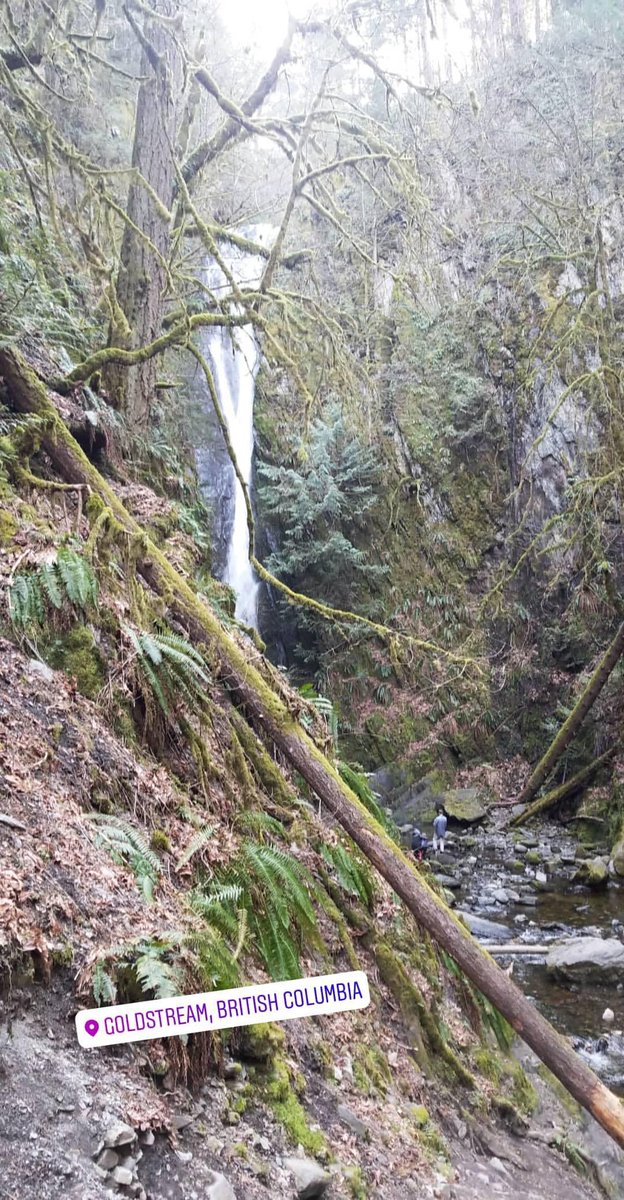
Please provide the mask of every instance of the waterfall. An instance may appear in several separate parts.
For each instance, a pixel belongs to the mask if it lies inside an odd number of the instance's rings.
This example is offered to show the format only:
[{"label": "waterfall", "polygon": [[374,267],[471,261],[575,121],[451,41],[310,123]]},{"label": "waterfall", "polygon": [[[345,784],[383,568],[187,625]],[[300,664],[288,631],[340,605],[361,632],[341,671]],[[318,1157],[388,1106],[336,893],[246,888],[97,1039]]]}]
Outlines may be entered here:
[{"label": "waterfall", "polygon": [[[216,390],[238,466],[247,488],[251,487],[254,438],[254,408],[255,384],[261,356],[254,329],[250,326],[203,328],[201,338],[203,351],[212,369]],[[225,534],[220,570],[224,581],[232,587],[236,596],[235,616],[243,623],[256,628],[259,584],[249,560],[249,537],[245,500],[242,488],[230,464],[222,465],[221,476],[215,488],[214,479],[203,481],[202,474],[214,476],[216,456],[205,450],[197,452],[201,487],[221,509],[220,522]],[[258,287],[266,262],[265,258],[226,244],[219,249],[224,262],[236,282],[248,288]],[[215,295],[230,292],[230,287],[220,267],[209,259],[205,265],[206,282]],[[271,245],[276,231],[269,225],[258,225],[243,230],[246,237],[265,246]],[[210,398],[206,396],[201,407],[210,406]]]}]

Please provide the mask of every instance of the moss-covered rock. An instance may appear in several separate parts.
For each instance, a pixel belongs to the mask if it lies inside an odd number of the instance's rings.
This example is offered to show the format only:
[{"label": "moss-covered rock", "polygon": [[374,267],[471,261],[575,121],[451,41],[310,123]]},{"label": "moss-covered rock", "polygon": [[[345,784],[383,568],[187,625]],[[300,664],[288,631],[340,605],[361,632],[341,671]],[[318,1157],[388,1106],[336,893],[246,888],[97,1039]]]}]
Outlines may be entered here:
[{"label": "moss-covered rock", "polygon": [[284,1031],[279,1024],[270,1023],[252,1024],[242,1028],[239,1052],[242,1059],[253,1062],[265,1063],[277,1056],[283,1049],[285,1041]]},{"label": "moss-covered rock", "polygon": [[470,825],[477,824],[485,818],[487,810],[482,793],[476,788],[450,789],[444,793],[444,807],[446,812],[451,819],[461,825]]},{"label": "moss-covered rock", "polygon": [[609,872],[607,863],[601,858],[597,857],[583,861],[577,870],[574,877],[575,881],[583,884],[593,889],[599,889],[607,886],[609,879]]},{"label": "moss-covered rock", "polygon": [[614,870],[617,876],[624,877],[624,831],[621,831],[618,839],[613,848],[611,856]]},{"label": "moss-covered rock", "polygon": [[385,1096],[392,1081],[392,1074],[386,1057],[379,1048],[365,1045],[359,1045],[356,1051],[353,1062],[354,1079],[358,1089],[367,1095],[379,1094]]},{"label": "moss-covered rock", "polygon": [[88,626],[78,625],[67,633],[56,637],[45,649],[46,658],[54,668],[62,670],[69,676],[75,679],[78,690],[90,699],[94,699],[103,688],[106,678],[105,665],[91,630]]},{"label": "moss-covered rock", "polygon": [[270,1073],[261,1085],[260,1094],[295,1145],[300,1145],[310,1154],[316,1155],[326,1152],[326,1139],[320,1130],[312,1129],[309,1123],[307,1115],[294,1088],[288,1064],[282,1056],[278,1055],[275,1059]]},{"label": "moss-covered rock", "polygon": [[8,510],[4,508],[0,508],[0,546],[6,546],[12,541],[17,531],[17,523],[12,513]]}]

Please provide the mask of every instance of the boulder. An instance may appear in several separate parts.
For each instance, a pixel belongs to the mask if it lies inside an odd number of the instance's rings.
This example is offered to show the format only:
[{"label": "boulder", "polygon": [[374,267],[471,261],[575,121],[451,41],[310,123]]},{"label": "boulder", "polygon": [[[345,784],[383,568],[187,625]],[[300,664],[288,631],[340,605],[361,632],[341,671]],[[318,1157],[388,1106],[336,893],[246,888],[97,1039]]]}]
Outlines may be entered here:
[{"label": "boulder", "polygon": [[436,873],[436,877],[437,881],[442,888],[452,890],[459,889],[462,885],[462,881],[460,877],[447,875],[443,873]]},{"label": "boulder", "polygon": [[331,1180],[331,1176],[317,1163],[313,1160],[308,1158],[288,1157],[284,1159],[284,1166],[294,1175],[298,1200],[312,1200],[323,1195]]},{"label": "boulder", "polygon": [[612,851],[612,859],[614,871],[617,876],[624,877],[624,837],[621,840],[617,842]]},{"label": "boulder", "polygon": [[582,883],[591,888],[601,888],[607,885],[609,878],[609,872],[607,863],[602,858],[596,858],[584,860],[580,865],[574,875],[574,881]]},{"label": "boulder", "polygon": [[463,789],[452,789],[445,792],[443,798],[445,811],[450,819],[461,825],[472,825],[477,824],[485,818],[487,810],[478,788],[465,788]]},{"label": "boulder", "polygon": [[590,980],[607,983],[624,980],[624,944],[615,938],[603,939],[596,937],[581,937],[566,941],[552,948],[547,955],[546,966],[549,973],[565,981]]}]

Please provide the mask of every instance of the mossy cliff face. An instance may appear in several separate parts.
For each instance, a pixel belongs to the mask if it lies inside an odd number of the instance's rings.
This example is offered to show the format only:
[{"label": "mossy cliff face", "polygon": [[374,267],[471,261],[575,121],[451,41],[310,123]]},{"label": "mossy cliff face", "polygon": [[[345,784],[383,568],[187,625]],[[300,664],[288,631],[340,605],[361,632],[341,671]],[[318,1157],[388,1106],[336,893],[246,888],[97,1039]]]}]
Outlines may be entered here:
[{"label": "mossy cliff face", "polygon": [[[570,605],[570,557],[554,531],[532,549],[532,540],[567,510],[571,477],[582,470],[582,430],[587,412],[586,396],[564,397],[576,364],[573,355],[544,376],[530,359],[531,339],[546,324],[550,340],[567,329],[574,318],[574,304],[563,301],[566,264],[538,273],[534,292],[500,295],[500,313],[492,289],[469,299],[459,294],[432,318],[427,318],[395,288],[383,319],[393,327],[382,360],[373,367],[365,405],[345,400],[344,411],[355,442],[374,448],[380,473],[374,506],[362,517],[362,545],[381,574],[360,574],[351,587],[350,608],[388,621],[403,633],[420,635],[439,647],[439,654],[407,650],[394,659],[385,646],[324,624],[264,593],[262,617],[270,654],[335,701],[344,751],[367,769],[398,762],[413,780],[441,768],[449,780],[462,764],[521,754],[532,761],[543,751],[553,718],[553,693],[564,708],[574,695],[577,674],[595,655],[596,624],[581,605]],[[292,441],[283,432],[299,427],[298,403],[278,373],[262,371],[257,385],[257,461],[287,464],[292,461]],[[267,559],[284,536],[279,517],[258,506],[260,556]],[[299,590],[332,603],[332,564],[328,555],[325,578],[317,570],[296,580]],[[457,675],[445,664],[444,653],[466,644],[481,664],[481,674]],[[570,752],[570,768],[591,754],[592,720]],[[500,655],[490,670],[486,658],[496,646]],[[606,602],[599,618],[608,630],[609,612]]]}]

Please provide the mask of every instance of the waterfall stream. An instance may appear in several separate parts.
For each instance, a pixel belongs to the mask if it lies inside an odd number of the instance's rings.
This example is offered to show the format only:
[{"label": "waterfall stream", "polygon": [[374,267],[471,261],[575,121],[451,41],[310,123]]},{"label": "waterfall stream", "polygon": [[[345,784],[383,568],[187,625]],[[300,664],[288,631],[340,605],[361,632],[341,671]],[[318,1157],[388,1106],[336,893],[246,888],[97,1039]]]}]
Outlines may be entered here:
[{"label": "waterfall stream", "polygon": [[[219,400],[239,469],[248,490],[251,486],[254,438],[254,408],[255,386],[261,355],[253,326],[205,328],[201,335],[202,349],[211,367]],[[206,475],[204,460],[208,458],[208,472],[214,476],[216,456],[205,450],[197,452],[201,486],[220,509],[219,523],[225,531],[223,560],[220,566],[223,580],[232,587],[236,596],[235,616],[243,623],[256,628],[259,584],[249,560],[249,538],[245,500],[242,488],[229,462],[222,466],[219,487],[205,485],[201,475]],[[258,288],[266,261],[265,257],[251,254],[234,246],[224,245],[220,251],[224,262],[236,282],[248,288]],[[215,295],[230,292],[230,287],[220,267],[209,259],[205,266],[206,282]],[[269,225],[257,225],[241,231],[252,241],[269,247],[276,231]],[[210,398],[205,396],[202,407],[210,406]]]}]

